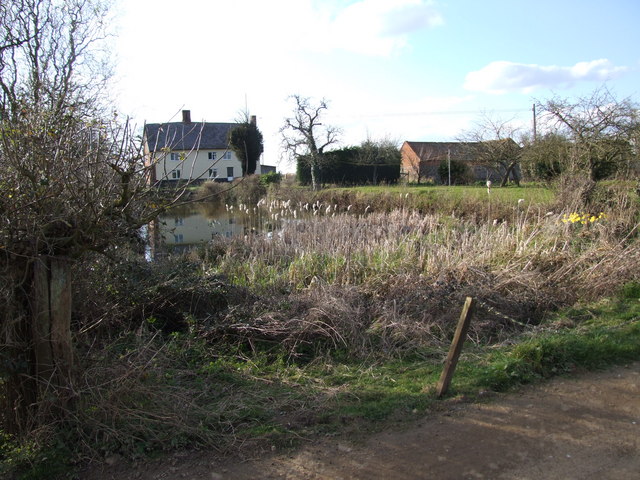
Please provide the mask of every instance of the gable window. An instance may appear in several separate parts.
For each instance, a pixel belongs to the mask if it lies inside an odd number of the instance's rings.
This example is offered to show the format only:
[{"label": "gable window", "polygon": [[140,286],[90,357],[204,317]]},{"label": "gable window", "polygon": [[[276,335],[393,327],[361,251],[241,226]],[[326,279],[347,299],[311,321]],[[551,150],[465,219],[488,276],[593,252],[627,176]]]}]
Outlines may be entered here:
[{"label": "gable window", "polygon": [[208,152],[208,159],[211,160],[216,160],[217,152]]},{"label": "gable window", "polygon": [[181,174],[180,170],[173,170],[171,173],[171,178],[174,179],[179,179],[181,178]]},{"label": "gable window", "polygon": [[182,226],[184,223],[183,218],[179,217],[175,217],[177,218],[174,218],[174,225],[177,226]]},{"label": "gable window", "polygon": [[231,151],[226,151],[223,155],[222,159],[231,159]]},{"label": "gable window", "polygon": [[217,171],[218,170],[214,168],[210,168],[208,172],[209,178],[217,178],[218,174]]},{"label": "gable window", "polygon": [[170,155],[170,159],[173,161],[178,161],[180,160],[180,156],[179,153],[171,153]]},{"label": "gable window", "polygon": [[234,167],[227,167],[227,177],[234,177]]},{"label": "gable window", "polygon": [[184,241],[184,237],[182,233],[178,233],[180,234],[174,234],[174,242],[177,243],[183,243]]}]

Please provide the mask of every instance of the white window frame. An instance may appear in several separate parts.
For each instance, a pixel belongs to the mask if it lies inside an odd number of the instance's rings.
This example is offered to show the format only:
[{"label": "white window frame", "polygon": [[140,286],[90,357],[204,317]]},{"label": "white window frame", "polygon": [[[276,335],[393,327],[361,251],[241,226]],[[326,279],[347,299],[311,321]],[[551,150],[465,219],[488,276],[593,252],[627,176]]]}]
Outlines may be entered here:
[{"label": "white window frame", "polygon": [[233,152],[229,151],[224,152],[224,153],[222,158],[225,159],[230,160],[232,157],[232,153]]},{"label": "white window frame", "polygon": [[208,159],[213,161],[217,159],[217,152],[208,152]]},{"label": "white window frame", "polygon": [[180,154],[175,152],[171,152],[173,153],[170,153],[170,160],[175,161],[179,161],[180,159]]},{"label": "white window frame", "polygon": [[208,175],[209,173],[209,178],[217,178],[218,176],[217,168],[209,168]]},{"label": "white window frame", "polygon": [[176,169],[171,171],[171,179],[174,180],[179,180],[181,177],[181,171],[178,169]]},{"label": "white window frame", "polygon": [[232,167],[227,167],[227,177],[230,178],[234,178],[234,167],[230,166]]}]

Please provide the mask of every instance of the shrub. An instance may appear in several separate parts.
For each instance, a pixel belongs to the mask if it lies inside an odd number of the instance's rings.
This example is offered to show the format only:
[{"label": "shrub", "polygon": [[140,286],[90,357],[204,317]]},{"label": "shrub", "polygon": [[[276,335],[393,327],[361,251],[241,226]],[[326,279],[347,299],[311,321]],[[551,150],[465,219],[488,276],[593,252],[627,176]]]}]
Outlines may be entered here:
[{"label": "shrub", "polygon": [[230,186],[228,183],[222,182],[207,181],[201,185],[196,194],[196,199],[200,201],[207,201],[212,202],[219,201],[228,203],[228,199],[225,193],[229,190]]},{"label": "shrub", "polygon": [[267,192],[266,186],[261,181],[261,175],[251,175],[233,181],[233,188],[230,192],[236,200],[236,203],[242,203],[246,205],[256,205],[260,199],[264,198]]},{"label": "shrub", "polygon": [[636,281],[632,281],[624,285],[622,289],[622,297],[626,299],[636,299],[640,300],[640,282]]},{"label": "shrub", "polygon": [[126,259],[117,262],[97,256],[90,262],[75,267],[77,278],[75,296],[77,303],[76,308],[79,331],[87,331],[93,325],[100,326],[100,331],[106,334],[138,328],[143,324],[167,333],[186,331],[191,327],[194,319],[213,319],[224,314],[230,302],[234,301],[236,289],[229,287],[218,276],[202,273],[198,265],[183,257],[151,263]]},{"label": "shrub", "polygon": [[465,162],[453,159],[449,161],[443,159],[438,168],[438,174],[443,184],[448,183],[449,177],[449,171],[451,175],[451,184],[455,185],[468,184],[471,180],[471,175],[469,167]]},{"label": "shrub", "polygon": [[260,184],[265,187],[274,184],[278,184],[280,183],[282,179],[282,175],[276,172],[268,172],[268,173],[261,175],[260,174],[259,180]]}]

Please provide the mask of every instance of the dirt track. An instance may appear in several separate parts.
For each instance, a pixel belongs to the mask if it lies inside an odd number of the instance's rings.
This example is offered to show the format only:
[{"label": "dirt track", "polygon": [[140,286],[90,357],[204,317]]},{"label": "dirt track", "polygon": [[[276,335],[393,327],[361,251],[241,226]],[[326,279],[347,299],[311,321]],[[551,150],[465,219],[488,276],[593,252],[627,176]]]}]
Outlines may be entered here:
[{"label": "dirt track", "polygon": [[495,397],[485,404],[457,404],[443,413],[431,415],[400,431],[388,431],[360,439],[325,440],[307,445],[293,453],[277,453],[254,460],[222,463],[205,455],[189,456],[124,472],[120,464],[92,474],[90,479],[109,479],[113,478],[215,480],[271,479],[440,479],[640,479],[640,362],[602,372],[590,373],[570,378],[559,378],[540,386],[525,388],[519,393]]}]

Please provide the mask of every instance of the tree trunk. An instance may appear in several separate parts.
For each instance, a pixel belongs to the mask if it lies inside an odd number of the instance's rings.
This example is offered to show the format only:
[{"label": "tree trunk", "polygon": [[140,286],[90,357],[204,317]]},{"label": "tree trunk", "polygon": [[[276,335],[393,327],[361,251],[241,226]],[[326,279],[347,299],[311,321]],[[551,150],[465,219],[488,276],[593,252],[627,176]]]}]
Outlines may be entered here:
[{"label": "tree trunk", "polygon": [[312,184],[312,190],[316,192],[319,188],[318,187],[318,166],[314,163],[312,163],[310,167],[311,178]]},{"label": "tree trunk", "polygon": [[503,177],[500,186],[503,187],[507,184],[510,177],[513,172],[513,178],[514,182],[518,187],[520,185],[519,178],[515,169],[516,165],[515,163],[510,163],[512,164],[509,164]]},{"label": "tree trunk", "polygon": [[[57,416],[67,407],[71,397],[71,375],[73,360],[70,323],[71,315],[71,285],[70,264],[68,260],[56,257],[41,256],[26,266],[27,275],[31,277],[30,285],[16,289],[13,311],[6,316],[4,328],[12,368],[8,373],[8,379],[4,386],[6,406],[5,422],[7,430],[13,433],[25,433],[41,422],[45,421],[52,415]],[[14,320],[8,315],[17,315]]]}]

